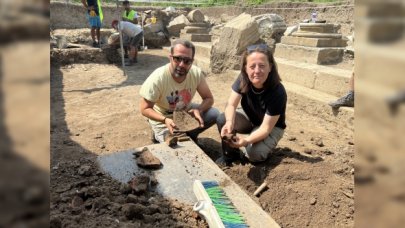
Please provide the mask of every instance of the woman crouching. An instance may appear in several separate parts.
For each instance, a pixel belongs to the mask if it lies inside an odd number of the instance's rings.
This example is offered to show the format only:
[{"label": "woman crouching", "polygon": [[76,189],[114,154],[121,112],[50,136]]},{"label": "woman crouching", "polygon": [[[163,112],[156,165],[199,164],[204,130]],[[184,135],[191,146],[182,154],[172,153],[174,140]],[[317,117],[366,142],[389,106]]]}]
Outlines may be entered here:
[{"label": "woman crouching", "polygon": [[[240,158],[240,152],[242,152],[250,162],[260,162],[266,160],[284,134],[284,129],[286,128],[285,119],[287,96],[284,86],[282,84],[272,52],[265,44],[254,45],[249,46],[242,56],[242,66],[241,73],[232,86],[232,91],[227,103],[225,110],[217,119],[217,125],[221,135],[223,155],[216,163],[229,165],[234,160]],[[240,134],[248,135],[245,137],[238,134]],[[237,107],[241,102],[241,108]]]}]

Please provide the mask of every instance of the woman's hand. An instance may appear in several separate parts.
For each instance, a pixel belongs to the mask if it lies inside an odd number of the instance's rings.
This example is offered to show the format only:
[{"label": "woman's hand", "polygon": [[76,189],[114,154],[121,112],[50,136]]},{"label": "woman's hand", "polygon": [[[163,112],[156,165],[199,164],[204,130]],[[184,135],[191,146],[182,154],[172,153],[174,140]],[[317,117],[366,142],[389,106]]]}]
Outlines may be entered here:
[{"label": "woman's hand", "polygon": [[200,124],[200,128],[203,128],[204,126],[204,122],[201,116],[201,114],[199,110],[200,109],[191,109],[187,112],[191,115],[196,119],[198,120]]},{"label": "woman's hand", "polygon": [[232,141],[231,139],[230,143],[229,141],[229,146],[235,148],[246,147],[249,143],[245,138],[238,136],[234,136]]},{"label": "woman's hand", "polygon": [[221,133],[221,138],[227,135],[232,134],[233,130],[233,126],[232,121],[228,121],[228,119],[223,127],[222,127],[221,131],[220,135]]},{"label": "woman's hand", "polygon": [[173,134],[175,129],[177,129],[177,128],[173,120],[169,118],[165,118],[164,121],[164,123],[169,130],[170,133]]}]

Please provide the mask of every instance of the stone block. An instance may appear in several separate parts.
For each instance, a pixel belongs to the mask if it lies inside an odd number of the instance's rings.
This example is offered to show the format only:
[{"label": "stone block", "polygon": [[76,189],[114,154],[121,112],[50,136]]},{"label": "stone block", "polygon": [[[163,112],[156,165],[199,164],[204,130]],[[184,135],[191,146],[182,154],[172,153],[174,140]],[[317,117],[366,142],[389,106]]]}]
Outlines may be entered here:
[{"label": "stone block", "polygon": [[204,16],[200,10],[196,9],[197,10],[193,10],[188,13],[187,18],[192,22],[201,23],[199,22],[204,22]]},{"label": "stone block", "polygon": [[181,39],[190,40],[188,41],[197,42],[210,42],[211,40],[211,35],[207,34],[197,34],[185,33],[181,33],[180,36]]},{"label": "stone block", "polygon": [[287,36],[283,36],[281,39],[281,43],[284,44],[294,45],[312,47],[346,47],[347,41],[342,39],[324,38],[311,38],[301,37]]},{"label": "stone block", "polygon": [[299,31],[307,32],[324,33],[335,33],[338,31],[336,31],[339,26],[333,24],[319,23],[300,23],[299,27]]},{"label": "stone block", "polygon": [[207,28],[210,26],[208,24],[203,22],[199,23],[192,22],[194,23],[190,23],[189,26],[194,27],[198,27]]},{"label": "stone block", "polygon": [[181,30],[181,33],[185,33],[202,34],[207,34],[209,33],[207,28],[201,27],[185,26],[187,27],[183,27],[185,28]]},{"label": "stone block", "polygon": [[292,45],[282,44],[280,43],[276,45],[275,57],[279,57],[288,59],[310,63],[319,64],[331,64],[341,62],[343,56],[344,48],[336,48],[326,47],[324,48],[308,47]]},{"label": "stone block", "polygon": [[182,15],[179,16],[175,18],[175,19],[171,21],[167,27],[167,29],[169,33],[169,35],[178,37],[180,35],[180,31],[189,24],[189,22],[186,16]]}]

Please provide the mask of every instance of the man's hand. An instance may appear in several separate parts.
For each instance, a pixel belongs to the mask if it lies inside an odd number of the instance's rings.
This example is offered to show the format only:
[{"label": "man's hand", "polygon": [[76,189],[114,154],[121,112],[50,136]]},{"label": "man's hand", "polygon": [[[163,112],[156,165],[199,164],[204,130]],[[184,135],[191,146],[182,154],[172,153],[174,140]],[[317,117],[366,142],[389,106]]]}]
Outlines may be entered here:
[{"label": "man's hand", "polygon": [[173,120],[169,118],[165,118],[164,123],[169,130],[170,133],[173,134],[175,129],[177,129],[177,128]]},{"label": "man's hand", "polygon": [[201,114],[199,110],[200,109],[191,109],[187,112],[191,115],[198,120],[200,124],[200,128],[203,128],[204,126],[204,122],[201,116]]}]

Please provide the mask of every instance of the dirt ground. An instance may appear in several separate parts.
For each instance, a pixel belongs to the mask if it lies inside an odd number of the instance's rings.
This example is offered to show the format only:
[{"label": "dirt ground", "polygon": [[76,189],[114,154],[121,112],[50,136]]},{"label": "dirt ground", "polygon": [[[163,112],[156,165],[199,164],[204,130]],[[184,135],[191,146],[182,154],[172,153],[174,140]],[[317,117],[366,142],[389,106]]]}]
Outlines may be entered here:
[{"label": "dirt ground", "polygon": [[[85,64],[51,65],[51,159],[50,190],[51,198],[50,209],[51,227],[207,227],[206,223],[193,213],[191,206],[168,200],[152,191],[136,192],[128,185],[119,183],[102,173],[95,162],[95,156],[140,147],[150,144],[150,131],[146,121],[139,112],[139,89],[143,82],[154,69],[168,62],[168,51],[164,49],[149,49],[139,53],[139,63],[128,68],[126,77],[118,66],[107,64]],[[304,105],[288,101],[287,110],[287,127],[286,132],[276,151],[266,162],[259,164],[237,164],[222,169],[268,212],[281,227],[352,227],[354,223],[354,201],[353,164],[354,152],[353,131],[340,125],[318,117],[312,113],[307,113]],[[207,80],[215,98],[214,106],[223,111],[235,76],[232,72],[219,75],[208,75]],[[220,138],[215,126],[200,135],[200,146],[213,160],[220,156]],[[265,180],[269,183],[268,188],[257,198],[253,196],[253,191]],[[200,100],[197,94],[195,101]]]}]

